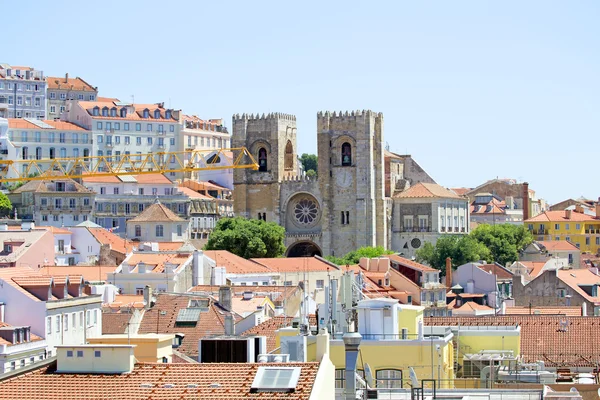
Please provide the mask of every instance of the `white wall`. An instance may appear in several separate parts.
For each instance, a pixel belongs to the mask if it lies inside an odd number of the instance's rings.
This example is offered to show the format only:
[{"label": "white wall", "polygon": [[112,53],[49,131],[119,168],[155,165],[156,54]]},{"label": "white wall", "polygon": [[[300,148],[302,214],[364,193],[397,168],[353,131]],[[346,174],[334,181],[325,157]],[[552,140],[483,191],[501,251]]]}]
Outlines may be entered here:
[{"label": "white wall", "polygon": [[80,262],[85,263],[92,263],[98,260],[101,245],[89,231],[86,227],[71,227],[68,229],[72,232],[71,239],[72,246],[80,253]]}]

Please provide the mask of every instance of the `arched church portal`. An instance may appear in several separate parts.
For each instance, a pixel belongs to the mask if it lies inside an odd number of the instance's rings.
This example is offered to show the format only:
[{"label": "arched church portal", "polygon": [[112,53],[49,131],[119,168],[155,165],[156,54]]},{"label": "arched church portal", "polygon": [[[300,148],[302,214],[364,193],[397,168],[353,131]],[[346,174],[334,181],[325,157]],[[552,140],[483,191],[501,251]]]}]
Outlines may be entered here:
[{"label": "arched church portal", "polygon": [[299,242],[294,244],[290,246],[287,252],[287,257],[312,257],[316,255],[318,256],[322,256],[322,253],[319,247],[315,244],[307,241],[308,242]]}]

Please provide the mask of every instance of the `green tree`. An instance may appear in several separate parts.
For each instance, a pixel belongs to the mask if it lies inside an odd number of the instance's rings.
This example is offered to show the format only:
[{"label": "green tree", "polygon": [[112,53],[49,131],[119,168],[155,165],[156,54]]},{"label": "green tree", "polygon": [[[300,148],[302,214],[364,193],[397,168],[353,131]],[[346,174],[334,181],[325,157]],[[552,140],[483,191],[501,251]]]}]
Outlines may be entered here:
[{"label": "green tree", "polygon": [[317,174],[314,170],[311,169],[311,170],[306,171],[306,175],[310,178],[314,178],[318,175]]},{"label": "green tree", "polygon": [[12,210],[12,206],[11,202],[7,196],[4,193],[0,192],[0,217],[8,217]]},{"label": "green tree", "polygon": [[510,224],[490,225],[484,224],[478,226],[475,230],[471,232],[469,236],[486,246],[490,251],[494,260],[502,265],[516,261],[520,251],[533,242],[533,235],[522,225],[519,226]]},{"label": "green tree", "polygon": [[312,178],[312,176],[316,176],[318,171],[318,160],[317,156],[313,154],[303,153],[300,158],[300,162],[302,163],[304,171],[309,175],[309,171],[313,170],[313,173],[310,173]]},{"label": "green tree", "polygon": [[444,235],[439,238],[435,246],[430,243],[425,243],[423,247],[416,252],[416,261],[423,262],[431,266],[444,272],[445,266],[445,261],[448,256],[452,259],[452,265],[455,267],[469,262],[481,260],[492,261],[491,253],[485,246],[468,236],[450,235]]},{"label": "green tree", "polygon": [[358,264],[359,260],[364,257],[369,258],[374,258],[389,254],[394,254],[394,252],[387,250],[382,246],[372,247],[366,246],[350,252],[342,257],[338,257],[330,256],[326,257],[327,260],[337,265],[353,265]]},{"label": "green tree", "polygon": [[285,236],[285,232],[284,228],[273,222],[266,222],[261,220],[247,219],[240,217],[233,218],[223,218],[219,220],[209,238],[208,242],[205,247],[205,250],[226,250],[239,256],[247,259],[265,257],[270,258],[282,256],[285,251],[284,240]]}]

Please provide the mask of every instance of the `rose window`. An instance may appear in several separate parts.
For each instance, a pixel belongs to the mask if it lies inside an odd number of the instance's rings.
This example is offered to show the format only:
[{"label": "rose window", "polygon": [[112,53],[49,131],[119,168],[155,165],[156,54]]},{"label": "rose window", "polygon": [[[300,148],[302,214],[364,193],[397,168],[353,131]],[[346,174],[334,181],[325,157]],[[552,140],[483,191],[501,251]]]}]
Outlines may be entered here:
[{"label": "rose window", "polygon": [[313,223],[316,219],[318,215],[318,208],[317,204],[313,201],[309,199],[302,199],[295,205],[294,212],[295,217],[298,222],[305,225],[309,225]]}]

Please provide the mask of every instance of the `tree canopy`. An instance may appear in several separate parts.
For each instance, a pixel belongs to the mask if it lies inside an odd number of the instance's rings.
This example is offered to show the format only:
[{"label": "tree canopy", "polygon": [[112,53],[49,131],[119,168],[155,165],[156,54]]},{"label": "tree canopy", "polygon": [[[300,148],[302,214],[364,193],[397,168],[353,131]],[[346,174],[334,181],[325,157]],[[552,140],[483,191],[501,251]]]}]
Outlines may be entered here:
[{"label": "tree canopy", "polygon": [[[307,174],[308,175],[312,177],[317,175],[318,167],[318,160],[317,156],[313,154],[303,153],[300,158],[300,162],[302,163],[304,170]],[[310,171],[314,171],[312,173],[308,172]]]},{"label": "tree canopy", "polygon": [[241,217],[223,218],[219,220],[209,237],[205,250],[225,250],[244,258],[257,258],[264,257],[268,258],[279,257],[283,255],[285,251],[284,239],[285,237],[285,232],[284,228],[273,222],[267,222],[260,220],[248,219]]},{"label": "tree canopy", "polygon": [[439,238],[435,246],[427,242],[416,254],[417,261],[426,263],[435,268],[443,270],[446,258],[450,256],[454,267],[473,261],[484,260],[488,262],[497,262],[503,265],[514,262],[518,259],[519,251],[523,249],[533,241],[533,236],[525,227],[508,224],[503,224],[494,226],[482,224],[466,236],[452,235],[445,235]]},{"label": "tree canopy", "polygon": [[351,265],[358,264],[360,259],[364,257],[369,258],[374,258],[389,254],[394,254],[394,252],[387,250],[383,246],[371,247],[362,247],[356,250],[352,251],[341,257],[330,256],[324,257],[329,261],[337,265]]},{"label": "tree canopy", "polygon": [[4,217],[9,216],[12,210],[12,206],[11,202],[7,196],[4,193],[0,192],[0,217]]}]

